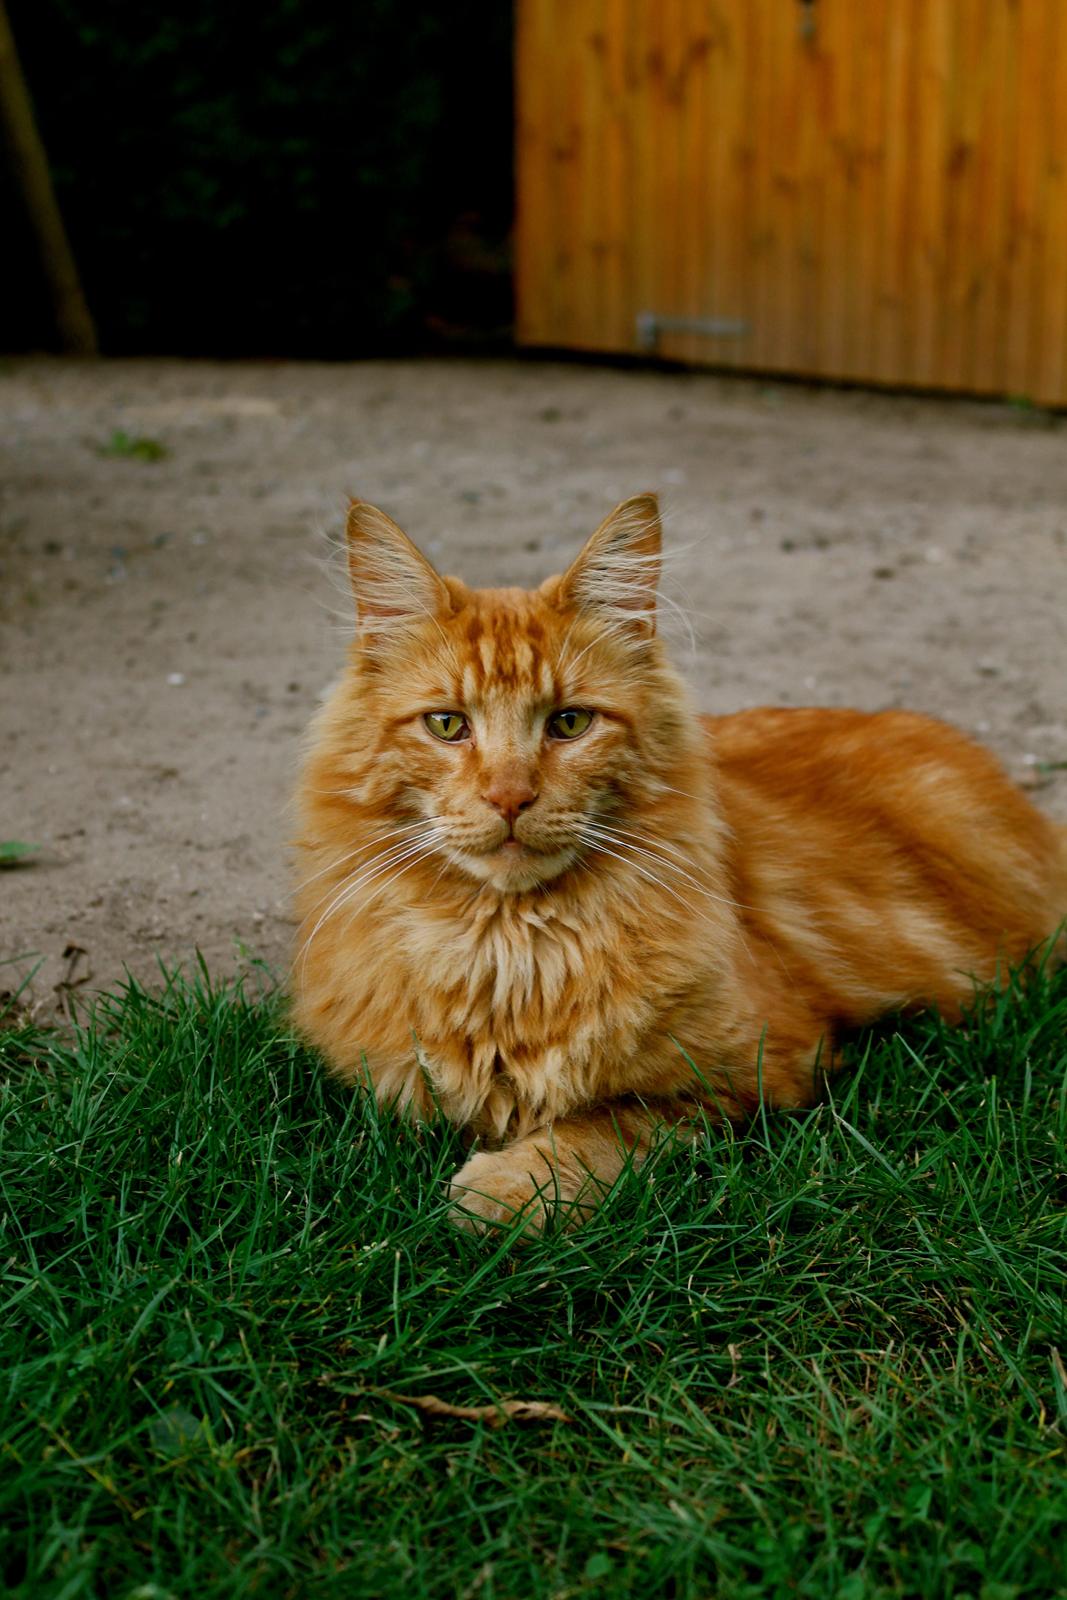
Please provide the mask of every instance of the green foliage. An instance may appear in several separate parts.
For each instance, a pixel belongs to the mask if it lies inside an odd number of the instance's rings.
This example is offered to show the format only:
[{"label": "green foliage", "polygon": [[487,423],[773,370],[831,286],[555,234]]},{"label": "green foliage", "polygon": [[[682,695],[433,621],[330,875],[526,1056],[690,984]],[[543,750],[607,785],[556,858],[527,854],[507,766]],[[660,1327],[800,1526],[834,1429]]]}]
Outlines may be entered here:
[{"label": "green foliage", "polygon": [[39,845],[14,840],[0,841],[0,868],[9,867],[25,864],[39,849]]},{"label": "green foliage", "polygon": [[[375,0],[340,7],[313,0],[270,0],[252,13],[199,0],[161,10],[122,0],[53,0],[45,6],[12,0],[10,13],[72,241],[106,351],[340,356],[401,346],[424,337],[428,319],[509,320],[506,262],[468,292],[458,285],[451,239],[457,227],[498,245],[507,236],[511,205],[511,8],[494,0],[456,0],[448,6]],[[9,298],[7,343],[26,338],[28,313],[47,339],[49,328],[28,232],[13,254],[21,295]]]},{"label": "green foliage", "polygon": [[[153,997],[133,984],[69,1039],[27,1028],[0,1038],[0,1204],[3,1253],[0,1584],[15,1597],[478,1596],[964,1597],[1019,1600],[1064,1592],[1067,1553],[1064,1100],[1067,975],[997,998],[962,1031],[929,1020],[863,1040],[828,1103],[804,1115],[761,1119],[742,1135],[714,1128],[696,1149],[663,1149],[582,1232],[523,1243],[508,1233],[478,1242],[455,1233],[444,1218],[443,1183],[463,1154],[454,1132],[395,1125],[366,1098],[332,1085],[288,1034],[278,1000],[213,987],[204,976]],[[430,1418],[403,1397],[428,1394],[462,1406],[515,1397],[560,1405],[573,1421],[532,1428]]]},{"label": "green foliage", "polygon": [[165,446],[158,441],[149,437],[131,435],[120,429],[115,429],[106,442],[98,447],[97,453],[102,456],[115,456],[131,458],[153,463],[165,458],[168,452]]}]

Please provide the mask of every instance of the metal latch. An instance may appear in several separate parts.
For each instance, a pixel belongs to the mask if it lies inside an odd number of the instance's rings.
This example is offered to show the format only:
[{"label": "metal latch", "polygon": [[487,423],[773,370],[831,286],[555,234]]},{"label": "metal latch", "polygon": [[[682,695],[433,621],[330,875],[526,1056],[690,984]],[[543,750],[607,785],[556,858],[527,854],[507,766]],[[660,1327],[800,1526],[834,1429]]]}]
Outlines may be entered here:
[{"label": "metal latch", "polygon": [[654,351],[662,334],[685,334],[715,338],[730,338],[743,337],[749,333],[750,325],[746,320],[714,317],[702,317],[659,313],[645,311],[637,314],[635,321],[637,344],[641,350]]}]

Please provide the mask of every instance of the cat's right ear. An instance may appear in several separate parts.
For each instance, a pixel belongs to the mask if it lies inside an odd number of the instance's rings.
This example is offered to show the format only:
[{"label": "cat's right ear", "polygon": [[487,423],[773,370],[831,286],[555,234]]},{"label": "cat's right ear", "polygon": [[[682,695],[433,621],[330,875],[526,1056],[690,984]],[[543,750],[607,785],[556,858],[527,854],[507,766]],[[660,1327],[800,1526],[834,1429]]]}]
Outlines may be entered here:
[{"label": "cat's right ear", "polygon": [[657,500],[653,494],[640,494],[621,503],[600,525],[557,585],[559,599],[599,613],[623,637],[646,638],[655,633],[656,592],[660,571],[661,527]]},{"label": "cat's right ear", "polygon": [[384,512],[366,502],[355,500],[350,505],[347,521],[348,563],[357,609],[360,634],[368,639],[393,633],[414,622],[447,614],[451,609],[450,595],[442,579],[405,533]]}]

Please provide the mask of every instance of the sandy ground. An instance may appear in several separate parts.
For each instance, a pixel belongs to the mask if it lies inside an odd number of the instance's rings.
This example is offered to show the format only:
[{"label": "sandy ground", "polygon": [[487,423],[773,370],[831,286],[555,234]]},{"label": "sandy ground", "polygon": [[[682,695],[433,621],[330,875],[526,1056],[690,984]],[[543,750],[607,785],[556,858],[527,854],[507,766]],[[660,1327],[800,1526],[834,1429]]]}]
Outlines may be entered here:
[{"label": "sandy ground", "polygon": [[[67,980],[85,992],[202,953],[220,973],[256,957],[284,975],[288,959],[287,814],[303,726],[342,659],[350,607],[340,574],[326,559],[350,492],[382,503],[443,568],[477,582],[534,582],[562,565],[616,500],[646,487],[661,490],[672,551],[665,592],[688,611],[696,645],[676,626],[677,651],[706,708],[719,711],[754,703],[908,705],[941,715],[983,737],[1054,815],[1067,815],[1067,422],[1011,407],[820,390],[694,374],[628,371],[549,363],[194,364],[154,361],[90,364],[37,360],[5,363],[0,380],[0,837],[40,844],[34,865],[0,874],[0,990],[29,973],[41,1007],[63,1001]],[[156,461],[99,453],[117,430],[158,441],[168,454]]]}]

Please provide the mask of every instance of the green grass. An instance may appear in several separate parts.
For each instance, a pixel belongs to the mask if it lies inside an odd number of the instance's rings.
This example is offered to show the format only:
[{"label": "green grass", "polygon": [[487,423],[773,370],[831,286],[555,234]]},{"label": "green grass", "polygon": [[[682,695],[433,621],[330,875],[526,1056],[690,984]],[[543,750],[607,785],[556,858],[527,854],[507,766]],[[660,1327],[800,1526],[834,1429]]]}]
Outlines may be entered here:
[{"label": "green grass", "polygon": [[[475,1600],[553,1596],[967,1596],[979,1600],[1063,1594],[1067,1581],[1066,1097],[1067,976],[998,999],[962,1032],[927,1021],[862,1039],[830,1102],[803,1116],[761,1118],[745,1133],[715,1130],[697,1150],[663,1150],[642,1176],[628,1175],[599,1217],[576,1236],[472,1241],[447,1226],[441,1186],[461,1154],[454,1133],[395,1126],[363,1098],[330,1085],[288,1033],[278,1000],[211,985],[205,976],[152,997],[133,985],[68,1039],[21,1022],[0,1042],[3,1242],[0,1586],[13,1597],[468,1596]],[[510,1397],[556,1404],[573,1420],[536,1425],[433,1418],[382,1391],[481,1406]]]},{"label": "green grass", "polygon": [[0,840],[0,868],[10,867],[27,864],[28,860],[41,848],[37,845],[14,840],[4,841]]},{"label": "green grass", "polygon": [[166,447],[158,440],[145,436],[132,435],[121,429],[115,429],[104,443],[97,446],[97,454],[102,456],[131,458],[150,463],[155,463],[165,458],[169,453]]}]

